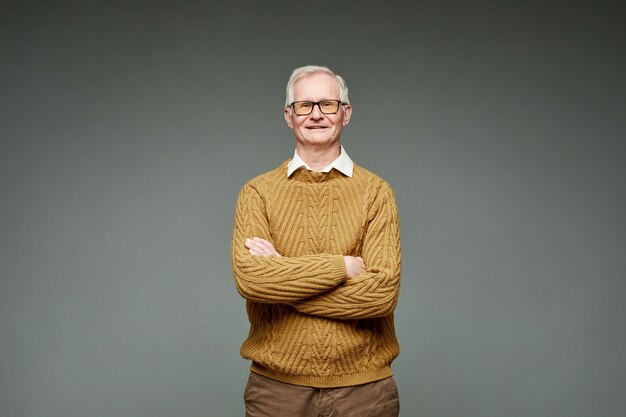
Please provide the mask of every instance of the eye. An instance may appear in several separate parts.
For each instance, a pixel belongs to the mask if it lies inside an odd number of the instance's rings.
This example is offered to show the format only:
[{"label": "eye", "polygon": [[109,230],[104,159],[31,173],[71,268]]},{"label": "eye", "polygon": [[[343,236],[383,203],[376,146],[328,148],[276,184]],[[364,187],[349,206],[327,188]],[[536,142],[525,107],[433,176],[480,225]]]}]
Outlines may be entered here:
[{"label": "eye", "polygon": [[312,103],[310,102],[299,102],[301,103],[297,103],[297,106],[302,109],[307,109],[311,107]]}]

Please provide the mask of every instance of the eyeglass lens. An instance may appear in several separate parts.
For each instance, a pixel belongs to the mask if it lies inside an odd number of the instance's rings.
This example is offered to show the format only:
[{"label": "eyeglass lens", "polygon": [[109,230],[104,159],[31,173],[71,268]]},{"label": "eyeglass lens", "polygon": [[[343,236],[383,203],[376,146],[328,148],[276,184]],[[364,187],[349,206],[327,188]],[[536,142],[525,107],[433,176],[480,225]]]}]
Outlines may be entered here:
[{"label": "eyeglass lens", "polygon": [[319,102],[303,101],[294,102],[293,105],[294,110],[297,115],[306,115],[310,114],[313,110],[314,106],[317,104],[321,112],[325,114],[333,114],[337,112],[339,107],[340,101],[338,100],[324,100]]}]

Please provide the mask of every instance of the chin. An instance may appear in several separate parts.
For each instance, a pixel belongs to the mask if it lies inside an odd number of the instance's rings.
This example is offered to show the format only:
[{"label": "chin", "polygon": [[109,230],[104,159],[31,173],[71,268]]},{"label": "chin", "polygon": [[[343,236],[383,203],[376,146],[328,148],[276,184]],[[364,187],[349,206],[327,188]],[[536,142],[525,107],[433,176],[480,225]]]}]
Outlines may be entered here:
[{"label": "chin", "polygon": [[325,133],[326,134],[312,135],[308,135],[304,138],[306,142],[319,143],[330,143],[335,141],[335,138]]},{"label": "chin", "polygon": [[305,144],[314,145],[328,145],[333,143],[335,142],[331,139],[327,138],[311,138],[304,141]]}]

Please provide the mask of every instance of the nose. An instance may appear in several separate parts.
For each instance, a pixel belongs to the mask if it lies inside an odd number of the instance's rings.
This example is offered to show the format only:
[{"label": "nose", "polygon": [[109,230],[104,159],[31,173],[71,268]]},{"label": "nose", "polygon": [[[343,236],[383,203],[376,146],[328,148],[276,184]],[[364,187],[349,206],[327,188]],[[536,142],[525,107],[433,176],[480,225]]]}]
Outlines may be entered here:
[{"label": "nose", "polygon": [[313,119],[320,119],[324,117],[324,115],[321,111],[319,104],[315,104],[314,103],[313,108],[309,116]]}]

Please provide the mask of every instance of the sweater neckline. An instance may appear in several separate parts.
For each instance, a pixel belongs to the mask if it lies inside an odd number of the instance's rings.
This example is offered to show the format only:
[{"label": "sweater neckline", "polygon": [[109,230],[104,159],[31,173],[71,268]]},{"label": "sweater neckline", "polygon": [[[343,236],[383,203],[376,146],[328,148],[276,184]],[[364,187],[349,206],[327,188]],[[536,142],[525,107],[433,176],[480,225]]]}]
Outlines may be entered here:
[{"label": "sweater neckline", "polygon": [[[291,180],[307,183],[325,183],[342,177],[349,178],[339,171],[333,168],[327,173],[310,171],[303,166],[292,173],[292,175],[288,178]],[[284,171],[286,172],[286,166]]]}]

